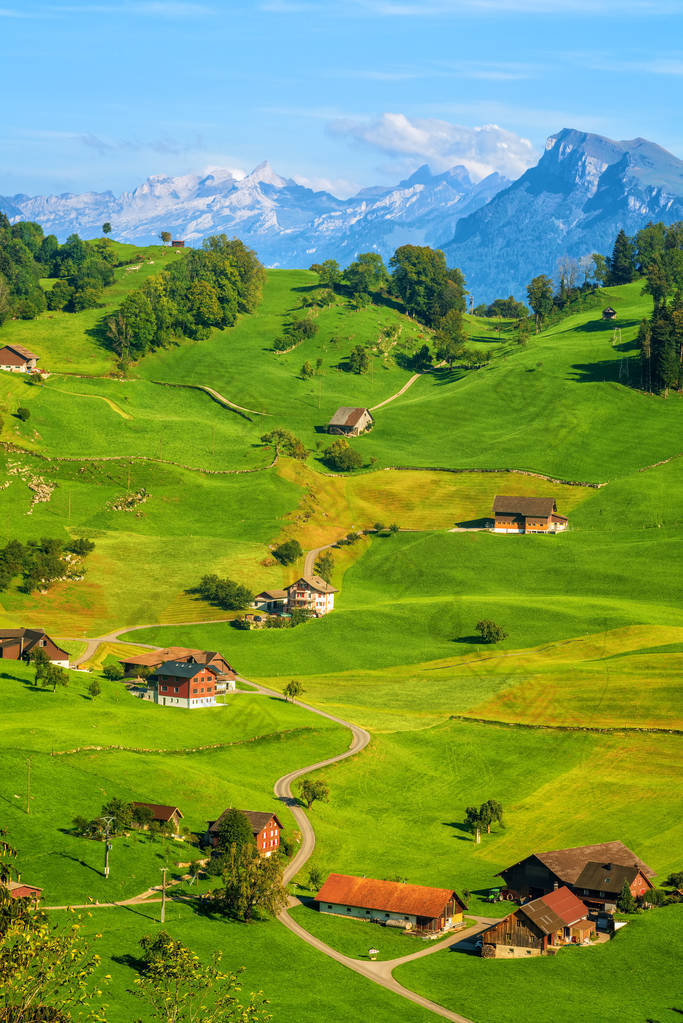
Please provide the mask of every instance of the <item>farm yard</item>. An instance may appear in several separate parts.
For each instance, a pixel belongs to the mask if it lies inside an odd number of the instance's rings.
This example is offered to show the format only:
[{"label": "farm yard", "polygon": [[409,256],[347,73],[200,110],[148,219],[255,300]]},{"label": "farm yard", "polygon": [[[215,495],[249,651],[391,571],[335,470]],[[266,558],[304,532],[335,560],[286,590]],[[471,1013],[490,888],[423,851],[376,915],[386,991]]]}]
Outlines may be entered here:
[{"label": "farm yard", "polygon": [[[680,394],[654,398],[634,388],[640,371],[635,332],[652,305],[640,282],[604,291],[619,317],[622,340],[613,346],[613,327],[592,307],[517,345],[509,325],[467,316],[472,346],[493,353],[488,366],[475,370],[438,368],[422,373],[404,393],[374,412],[373,429],[351,442],[364,461],[357,472],[334,473],[325,460],[325,425],[338,406],[376,407],[412,378],[411,355],[433,335],[390,301],[355,309],[343,298],[315,313],[318,332],[286,353],[272,347],[318,281],[311,271],[269,271],[259,310],[202,341],[180,341],[144,356],[120,379],[101,322],[141,280],[182,255],[154,246],[138,270],[118,269],[100,308],[4,324],[1,338],[39,351],[52,376],[40,386],[0,373],[0,542],[92,539],[84,578],[28,593],[17,575],[0,592],[0,627],[44,627],[90,672],[69,672],[69,685],[52,693],[33,686],[34,667],[3,659],[1,673],[0,822],[19,851],[21,879],[42,887],[46,906],[126,900],[158,885],[164,866],[175,883],[200,854],[192,839],[228,805],[278,812],[294,848],[301,835],[293,807],[278,801],[272,787],[284,774],[340,755],[349,748],[349,728],[312,710],[368,730],[371,742],[353,756],[310,774],[329,785],[330,796],[307,809],[316,845],[289,883],[292,897],[313,898],[309,871],[345,873],[467,890],[470,917],[501,916],[507,905],[487,903],[499,870],[534,850],[621,840],[653,867],[657,887],[682,866],[683,837],[676,783],[680,772],[681,542]],[[396,967],[396,982],[477,1023],[511,1022],[523,1003],[527,1023],[550,1023],[559,1003],[578,1021],[675,1019],[680,905],[635,915],[610,943],[527,962],[494,963],[448,949]],[[320,1019],[320,1006],[334,998],[336,1017],[427,1021],[434,1013],[340,965],[270,918],[247,924],[197,912],[186,880],[168,905],[168,929],[202,956],[220,947],[230,968],[246,965],[245,990],[264,990],[275,1021]],[[223,651],[245,682],[224,704],[188,714],[135,699],[123,683],[102,677],[105,666],[154,646]],[[234,629],[238,613],[194,593],[203,576],[227,577],[252,591],[283,588],[304,573],[307,553],[353,534],[356,542],[331,547],[334,612],[292,628]],[[138,938],[154,929],[159,909],[153,897],[141,905],[92,907],[86,921],[109,975],[109,1023],[124,1023],[143,1010],[130,994]],[[113,840],[111,878],[101,876],[102,844],[72,833],[73,817],[94,815],[112,797],[179,805],[189,833],[180,840],[136,832]],[[374,942],[382,960],[410,954],[420,939],[317,914],[306,904],[290,911],[295,922],[344,955],[363,961]],[[496,494],[554,498],[570,529],[556,536],[497,536],[485,528]],[[466,810],[491,798],[501,802],[505,818],[475,845]],[[299,460],[260,439],[271,429],[291,430],[309,451]],[[370,371],[353,374],[347,361],[358,343],[370,348]],[[481,618],[500,624],[506,635],[494,646],[475,632]],[[287,565],[274,557],[275,545],[294,539],[303,552]],[[230,410],[196,387],[208,387],[252,412]],[[291,966],[311,987],[304,1005],[291,981]],[[278,696],[293,679],[303,686],[298,703]],[[48,484],[49,498],[34,501],[37,478]],[[309,379],[298,371],[304,361],[318,368]],[[103,691],[88,695],[94,677]]]}]

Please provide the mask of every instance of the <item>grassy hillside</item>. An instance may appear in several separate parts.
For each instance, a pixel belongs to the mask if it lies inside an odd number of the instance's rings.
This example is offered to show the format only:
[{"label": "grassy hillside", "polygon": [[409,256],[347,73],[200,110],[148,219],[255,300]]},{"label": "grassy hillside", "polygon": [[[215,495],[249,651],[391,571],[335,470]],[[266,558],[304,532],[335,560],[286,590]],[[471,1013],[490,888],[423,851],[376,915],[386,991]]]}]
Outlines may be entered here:
[{"label": "grassy hillside", "polygon": [[[408,357],[430,334],[389,303],[356,311],[343,299],[316,315],[317,335],[287,354],[272,349],[316,282],[308,271],[269,271],[260,310],[202,342],[184,341],[146,357],[121,381],[102,339],[102,320],[143,277],[180,256],[156,247],[138,271],[121,268],[100,309],[2,325],[0,337],[37,350],[52,376],[41,388],[0,373],[0,541],[87,536],[95,541],[84,580],[27,596],[16,578],[0,596],[0,624],[44,626],[79,654],[85,639],[136,625],[121,641],[220,649],[243,674],[281,689],[291,678],[302,680],[307,701],[371,729],[372,743],[362,754],[326,772],[331,802],[314,804],[315,864],[324,869],[472,889],[474,911],[501,867],[534,849],[621,838],[662,876],[680,865],[683,846],[677,790],[681,724],[679,682],[682,659],[680,536],[683,460],[679,459],[680,394],[665,400],[628,387],[638,376],[635,330],[650,306],[638,283],[608,291],[621,341],[596,309],[573,315],[519,347],[495,322],[468,318],[474,344],[493,352],[489,367],[474,372],[435,370],[377,411],[374,431],[352,443],[369,464],[360,474],[332,475],[320,460],[328,439],[321,429],[339,404],[376,406],[411,380]],[[244,692],[214,711],[173,713],[132,699],[118,683],[104,683],[101,698],[87,697],[88,674],[73,674],[68,689],[52,694],[33,690],[28,668],[4,665],[0,802],[25,880],[43,885],[49,902],[131,895],[159,881],[159,868],[190,859],[188,845],[117,838],[109,883],[100,877],[101,846],[70,834],[74,814],[93,815],[109,797],[179,803],[194,830],[228,804],[273,808],[272,782],[283,773],[346,748],[349,733],[284,702]],[[638,967],[638,992],[624,1002],[624,1019],[664,1018],[671,913],[659,910],[629,926],[610,946],[531,963],[507,963],[510,980],[497,984],[471,957],[440,954],[406,968],[398,978],[484,1023],[504,1023],[522,1002],[531,1023],[549,1021],[546,1005],[566,1004],[582,1020],[577,992],[607,1020],[633,963]],[[247,965],[246,989],[264,988],[279,1020],[307,1021],[333,1000],[337,1019],[423,1019],[427,1016],[309,950],[274,922],[244,928],[171,905],[168,927],[202,953],[222,947],[228,966]],[[367,537],[334,553],[335,613],[292,630],[235,631],[224,619],[231,616],[188,592],[209,571],[258,589],[283,586],[304,568],[303,558],[288,568],[273,561],[270,547],[291,536],[307,551],[379,522],[401,526],[399,535]],[[154,926],[155,908],[105,910],[87,926],[104,931],[105,970],[113,974],[112,1023],[141,1014],[129,999],[136,940]],[[571,525],[564,535],[518,537],[456,529],[488,516],[495,493],[552,496]],[[503,801],[506,824],[475,847],[463,825],[466,806],[490,798]],[[305,463],[274,457],[259,436],[276,425],[294,430],[312,452]],[[480,617],[499,621],[509,636],[495,648],[480,644],[473,630]],[[347,373],[345,358],[358,343],[373,347],[369,374]],[[206,386],[251,411],[240,417],[197,389],[160,384]],[[89,662],[94,668],[126,648],[108,639]],[[291,984],[291,962],[308,973],[309,999]],[[473,470],[529,469],[558,479]],[[26,814],[26,761],[31,760],[31,814]],[[33,502],[37,479],[48,485],[49,500]],[[301,379],[301,365],[323,363],[312,380]],[[529,979],[551,999],[529,998]],[[30,409],[27,423],[13,415],[20,404]],[[137,493],[131,511],[114,510]],[[569,487],[558,480],[607,485]]]}]

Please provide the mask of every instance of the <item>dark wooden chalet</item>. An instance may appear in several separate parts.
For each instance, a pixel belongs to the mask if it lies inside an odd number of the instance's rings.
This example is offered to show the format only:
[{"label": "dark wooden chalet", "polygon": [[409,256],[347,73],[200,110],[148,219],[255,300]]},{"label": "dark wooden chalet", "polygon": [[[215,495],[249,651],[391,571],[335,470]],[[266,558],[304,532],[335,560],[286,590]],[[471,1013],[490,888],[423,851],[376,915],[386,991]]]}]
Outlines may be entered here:
[{"label": "dark wooden chalet", "polygon": [[[269,857],[279,848],[280,836],[283,826],[276,815],[270,812],[252,811],[240,811],[246,817],[250,825],[256,846],[259,853],[262,857]],[[218,819],[208,822],[207,839],[214,848],[218,845],[220,831],[223,820],[231,808],[226,808]]]},{"label": "dark wooden chalet", "polygon": [[602,318],[608,320],[612,320],[617,317],[617,313],[615,309],[611,307],[606,307],[602,312]]},{"label": "dark wooden chalet", "polygon": [[508,916],[483,932],[481,954],[484,958],[506,958],[547,954],[562,945],[584,943],[595,933],[595,928],[588,920],[588,910],[584,903],[566,887],[562,887],[523,905]]},{"label": "dark wooden chalet", "polygon": [[33,653],[39,649],[43,650],[51,662],[63,667],[69,667],[69,654],[61,648],[41,629],[21,628],[17,629],[0,629],[0,659],[28,661]]},{"label": "dark wooden chalet", "polygon": [[[513,865],[499,872],[507,887],[520,897],[536,898],[553,891],[555,887],[565,885],[582,899],[586,898],[588,904],[607,908],[616,900],[607,898],[610,893],[605,886],[608,878],[614,877],[615,881],[609,880],[610,885],[620,880],[619,892],[626,877],[632,885],[634,896],[652,887],[649,879],[653,876],[653,871],[619,840],[599,844],[532,854]],[[623,875],[617,868],[628,868]]]},{"label": "dark wooden chalet", "polygon": [[454,890],[433,888],[418,885],[337,874],[330,874],[317,896],[319,912],[365,920],[427,934],[436,934],[462,923],[465,905]]}]

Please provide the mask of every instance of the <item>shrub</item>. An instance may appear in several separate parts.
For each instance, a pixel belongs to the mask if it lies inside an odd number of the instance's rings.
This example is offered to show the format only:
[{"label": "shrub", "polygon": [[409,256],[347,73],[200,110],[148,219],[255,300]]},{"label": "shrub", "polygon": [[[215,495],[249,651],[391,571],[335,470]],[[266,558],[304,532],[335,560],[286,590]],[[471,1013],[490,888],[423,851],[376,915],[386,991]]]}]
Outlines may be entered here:
[{"label": "shrub", "polygon": [[110,681],[118,681],[124,677],[124,670],[122,666],[119,662],[112,662],[112,663],[105,665],[102,670],[102,675]]},{"label": "shrub", "polygon": [[481,620],[476,623],[475,629],[480,635],[483,642],[486,643],[494,644],[506,638],[508,634],[504,631],[502,627],[490,620]]},{"label": "shrub", "polygon": [[300,544],[297,540],[291,539],[279,545],[274,551],[274,555],[282,564],[287,565],[292,563],[302,556],[303,552]]},{"label": "shrub", "polygon": [[338,438],[324,451],[323,456],[327,464],[334,470],[340,472],[351,471],[360,467],[364,464],[362,456],[349,445],[348,441],[344,438]]}]

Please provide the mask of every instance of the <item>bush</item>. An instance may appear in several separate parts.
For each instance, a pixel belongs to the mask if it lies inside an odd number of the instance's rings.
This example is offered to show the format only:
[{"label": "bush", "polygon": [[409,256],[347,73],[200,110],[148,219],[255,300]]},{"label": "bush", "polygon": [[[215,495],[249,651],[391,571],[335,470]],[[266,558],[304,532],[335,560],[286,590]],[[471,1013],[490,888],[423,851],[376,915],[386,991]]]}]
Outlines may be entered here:
[{"label": "bush", "polygon": [[348,441],[344,438],[338,438],[324,451],[323,456],[326,463],[334,470],[340,472],[350,471],[362,467],[364,463],[361,455],[349,446]]},{"label": "bush", "polygon": [[111,681],[120,681],[124,676],[124,670],[122,666],[119,662],[114,662],[104,666],[102,670],[102,675],[107,679]]},{"label": "bush", "polygon": [[192,592],[198,593],[206,600],[223,609],[230,610],[241,610],[250,604],[254,598],[250,590],[233,580],[229,579],[221,579],[215,575],[208,575],[201,578],[199,585]]},{"label": "bush", "polygon": [[480,634],[481,638],[484,643],[494,644],[506,638],[508,634],[501,627],[491,620],[479,620],[475,627],[476,631]]},{"label": "bush", "polygon": [[30,417],[30,409],[23,407],[18,407],[16,414],[17,418],[21,420],[22,422],[26,422]]},{"label": "bush", "polygon": [[276,558],[284,565],[288,565],[292,563],[302,556],[303,552],[300,544],[297,540],[291,539],[283,543],[276,547],[273,553]]}]

